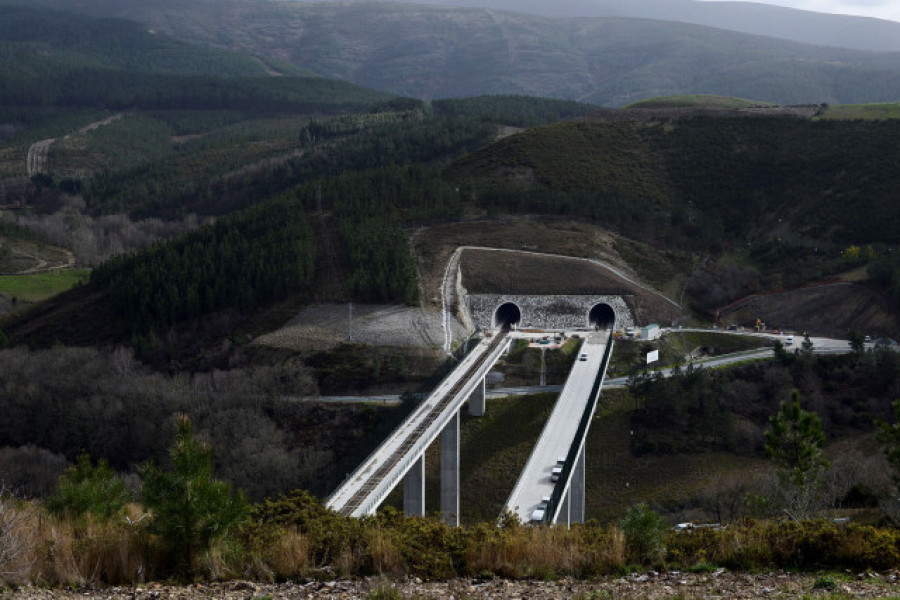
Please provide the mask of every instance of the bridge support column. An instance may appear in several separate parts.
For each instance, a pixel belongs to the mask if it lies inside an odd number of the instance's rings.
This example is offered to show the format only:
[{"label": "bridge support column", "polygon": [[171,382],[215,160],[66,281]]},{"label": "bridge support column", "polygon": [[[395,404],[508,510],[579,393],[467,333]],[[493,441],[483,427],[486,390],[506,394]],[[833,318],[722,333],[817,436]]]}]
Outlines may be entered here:
[{"label": "bridge support column", "polygon": [[566,492],[561,501],[561,506],[557,518],[556,523],[566,524],[567,529],[570,524],[571,494],[571,489]]},{"label": "bridge support column", "polygon": [[569,493],[570,501],[570,523],[584,523],[585,495],[585,446],[583,446],[576,459],[572,474]]},{"label": "bridge support column", "polygon": [[470,394],[468,401],[470,415],[478,417],[484,416],[485,412],[485,378],[482,377],[480,381],[476,386],[475,390]]},{"label": "bridge support column", "polygon": [[458,410],[441,433],[441,511],[445,522],[450,525],[459,526],[459,414]]},{"label": "bridge support column", "polygon": [[403,499],[405,515],[423,517],[425,516],[425,473],[424,454],[415,462],[404,478],[404,494]]}]

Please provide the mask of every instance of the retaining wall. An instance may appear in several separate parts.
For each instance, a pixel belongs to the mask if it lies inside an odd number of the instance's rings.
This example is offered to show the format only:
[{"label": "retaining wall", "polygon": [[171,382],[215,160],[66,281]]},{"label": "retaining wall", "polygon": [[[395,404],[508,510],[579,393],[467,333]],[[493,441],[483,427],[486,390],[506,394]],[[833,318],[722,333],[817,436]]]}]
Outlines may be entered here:
[{"label": "retaining wall", "polygon": [[616,314],[615,329],[635,326],[634,318],[624,298],[618,295],[579,296],[575,295],[526,296],[516,295],[468,295],[467,300],[468,312],[475,326],[481,329],[488,329],[494,327],[494,314],[501,305],[510,302],[517,305],[522,315],[517,328],[559,329],[590,328],[589,311],[598,304],[608,304]]}]

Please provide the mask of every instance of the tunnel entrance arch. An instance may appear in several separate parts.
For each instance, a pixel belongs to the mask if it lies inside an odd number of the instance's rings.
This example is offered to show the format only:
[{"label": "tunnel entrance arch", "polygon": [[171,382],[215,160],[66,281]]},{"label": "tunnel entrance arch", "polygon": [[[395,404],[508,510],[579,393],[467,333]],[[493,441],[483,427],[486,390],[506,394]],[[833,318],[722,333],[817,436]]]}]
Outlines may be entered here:
[{"label": "tunnel entrance arch", "polygon": [[493,320],[493,328],[501,328],[506,327],[513,328],[520,323],[522,316],[520,307],[515,302],[506,302],[497,307],[494,313]]},{"label": "tunnel entrance arch", "polygon": [[615,311],[609,303],[599,303],[592,306],[588,313],[588,325],[593,328],[606,329],[614,327],[616,320],[616,315]]}]

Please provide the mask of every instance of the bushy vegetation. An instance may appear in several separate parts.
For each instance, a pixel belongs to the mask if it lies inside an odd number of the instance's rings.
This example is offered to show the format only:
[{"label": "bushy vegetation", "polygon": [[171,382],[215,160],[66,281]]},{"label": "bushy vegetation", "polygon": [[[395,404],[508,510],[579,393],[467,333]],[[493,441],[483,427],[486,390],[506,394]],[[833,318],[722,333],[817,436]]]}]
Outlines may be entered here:
[{"label": "bushy vegetation", "polygon": [[599,107],[592,105],[569,100],[503,95],[489,95],[469,98],[459,98],[435,100],[430,104],[437,114],[453,116],[463,116],[496,122],[501,124],[519,127],[532,127],[586,115]]},{"label": "bushy vegetation", "polygon": [[[193,578],[251,577],[266,580],[365,575],[412,576],[430,579],[481,576],[520,578],[592,577],[623,572],[628,564],[687,570],[697,565],[735,569],[822,569],[887,570],[900,563],[898,530],[817,521],[757,522],[748,520],[727,529],[674,532],[662,527],[649,510],[638,508],[625,519],[628,530],[593,523],[568,529],[524,526],[507,517],[500,527],[491,524],[454,528],[435,520],[404,517],[393,509],[385,509],[376,516],[360,520],[338,516],[305,493],[299,491],[252,506],[250,514],[228,543],[213,543],[207,552],[197,553]],[[4,498],[0,500],[0,518],[19,519],[15,538],[3,538],[20,552],[16,571],[0,573],[4,583],[22,583],[39,579],[51,583],[121,584],[168,576],[176,572],[168,550],[143,522],[132,526],[124,522],[77,530],[64,520],[26,535],[26,528],[39,516],[41,508]],[[647,554],[634,554],[642,542],[650,543]]]},{"label": "bushy vegetation", "polygon": [[140,23],[119,19],[96,19],[65,12],[23,6],[5,5],[0,8],[0,38],[7,46],[5,54],[17,50],[18,60],[3,63],[4,68],[20,74],[47,74],[46,69],[56,65],[71,67],[89,67],[187,75],[246,76],[263,75],[264,71],[259,63],[247,55],[189,45],[165,35],[149,33]]},{"label": "bushy vegetation", "polygon": [[[783,361],[754,362],[725,369],[686,369],[666,379],[656,376],[638,376],[631,381],[631,391],[644,406],[631,417],[636,430],[632,448],[637,452],[694,452],[720,448],[751,456],[762,456],[764,449],[762,432],[781,404],[790,400],[792,390],[797,390],[807,405],[816,407],[825,435],[830,438],[843,436],[853,431],[873,429],[873,417],[888,420],[891,416],[891,403],[900,390],[900,359],[888,348],[859,355],[809,356],[799,353],[783,352]],[[757,426],[756,434],[749,438],[746,426],[739,433],[734,427],[734,418]]]},{"label": "bushy vegetation", "polygon": [[147,32],[146,28],[135,22],[113,19],[92,19],[59,12],[24,7],[4,6],[1,13],[0,46],[5,59],[0,64],[0,104],[19,107],[49,107],[58,106],[111,109],[205,109],[272,111],[294,110],[298,111],[329,107],[358,108],[386,99],[387,95],[333,80],[307,76],[303,70],[284,65],[287,77],[269,77],[260,61],[246,54],[205,48],[176,41],[164,35]]},{"label": "bushy vegetation", "polygon": [[71,467],[60,477],[56,492],[48,498],[46,506],[49,513],[64,516],[76,521],[91,518],[101,521],[106,521],[123,516],[126,503],[131,499],[122,481],[118,478],[105,459],[100,459],[95,467],[88,454],[84,453],[79,456],[75,465]]},{"label": "bushy vegetation", "polygon": [[0,350],[0,413],[0,479],[33,497],[47,495],[47,477],[55,479],[67,461],[75,462],[82,451],[107,462],[120,473],[135,472],[140,464],[150,460],[163,464],[171,437],[173,415],[186,414],[194,421],[198,437],[214,446],[213,467],[218,475],[246,492],[251,499],[259,499],[298,487],[324,495],[373,448],[404,414],[402,409],[374,405],[363,409],[346,405],[325,405],[294,400],[292,396],[315,396],[317,389],[310,370],[295,360],[268,366],[239,368],[187,375],[163,375],[149,370],[124,349],[109,351],[58,347],[31,353],[23,348]]}]

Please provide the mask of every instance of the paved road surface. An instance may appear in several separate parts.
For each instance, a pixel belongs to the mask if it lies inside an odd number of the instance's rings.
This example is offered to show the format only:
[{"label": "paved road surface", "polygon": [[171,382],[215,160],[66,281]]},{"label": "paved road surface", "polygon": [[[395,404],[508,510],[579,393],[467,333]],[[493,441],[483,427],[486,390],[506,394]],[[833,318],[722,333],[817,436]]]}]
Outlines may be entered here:
[{"label": "paved road surface", "polygon": [[591,393],[596,378],[602,364],[609,335],[609,330],[590,334],[579,350],[580,356],[574,363],[565,385],[521,475],[506,503],[506,508],[515,513],[523,523],[529,522],[533,513],[541,504],[542,498],[550,497],[558,482],[552,481],[552,470],[564,463],[571,447],[587,405],[592,400]]}]

